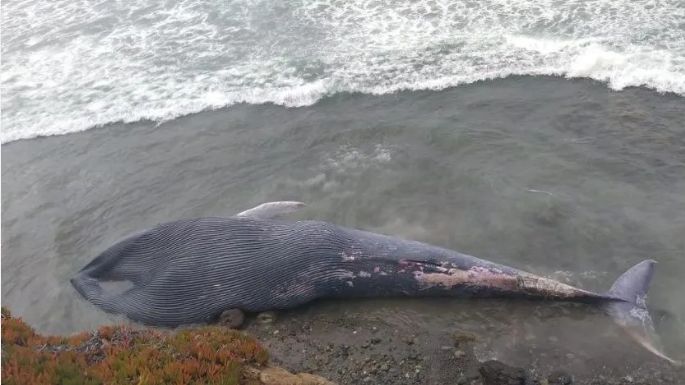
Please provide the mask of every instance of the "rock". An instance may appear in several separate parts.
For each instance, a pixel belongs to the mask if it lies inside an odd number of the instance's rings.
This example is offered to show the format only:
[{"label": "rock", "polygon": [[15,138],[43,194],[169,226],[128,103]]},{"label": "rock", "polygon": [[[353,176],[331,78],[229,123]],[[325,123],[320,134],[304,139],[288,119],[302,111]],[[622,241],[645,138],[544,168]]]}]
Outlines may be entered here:
[{"label": "rock", "polygon": [[306,373],[293,374],[279,367],[268,367],[260,371],[259,376],[259,380],[265,385],[335,385],[334,383],[319,376]]},{"label": "rock", "polygon": [[460,350],[457,350],[453,353],[455,358],[459,359],[465,356],[466,353],[464,351]]},{"label": "rock", "polygon": [[258,314],[256,318],[258,323],[264,325],[268,325],[273,323],[276,319],[276,313],[272,311],[266,311],[268,312],[263,312]]},{"label": "rock", "polygon": [[307,373],[300,373],[296,375],[303,381],[302,384],[305,385],[334,385],[336,384],[320,376]]},{"label": "rock", "polygon": [[483,385],[531,385],[535,383],[529,377],[524,369],[511,367],[498,361],[487,361],[480,366],[479,371],[483,379]]},{"label": "rock", "polygon": [[230,309],[222,312],[219,318],[220,323],[234,329],[239,327],[243,324],[244,320],[244,314],[241,310],[237,309]]},{"label": "rock", "polygon": [[573,383],[573,379],[571,375],[564,371],[560,370],[556,370],[549,375],[547,379],[550,385],[570,385]]},{"label": "rock", "polygon": [[470,343],[476,341],[477,339],[476,335],[472,333],[464,331],[456,331],[452,334],[453,342],[454,340],[454,345],[458,347],[462,345]]}]

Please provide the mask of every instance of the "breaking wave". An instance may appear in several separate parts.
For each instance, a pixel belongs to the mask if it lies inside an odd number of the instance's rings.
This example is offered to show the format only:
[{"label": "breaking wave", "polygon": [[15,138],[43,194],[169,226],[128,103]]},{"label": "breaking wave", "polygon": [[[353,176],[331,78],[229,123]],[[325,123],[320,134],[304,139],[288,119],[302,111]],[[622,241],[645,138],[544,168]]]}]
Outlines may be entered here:
[{"label": "breaking wave", "polygon": [[676,1],[638,0],[592,0],[580,2],[560,2],[549,0],[473,1],[467,0],[449,1],[305,0],[286,2],[244,0],[218,1],[186,0],[162,3],[153,1],[121,2],[65,1],[42,2],[29,0],[2,2],[2,142],[81,131],[113,122],[131,122],[145,119],[161,121],[196,112],[242,103],[272,103],[292,107],[311,105],[326,96],[341,92],[385,94],[403,90],[438,89],[512,75],[552,75],[589,78],[605,82],[612,89],[641,86],[685,96],[685,3]]}]

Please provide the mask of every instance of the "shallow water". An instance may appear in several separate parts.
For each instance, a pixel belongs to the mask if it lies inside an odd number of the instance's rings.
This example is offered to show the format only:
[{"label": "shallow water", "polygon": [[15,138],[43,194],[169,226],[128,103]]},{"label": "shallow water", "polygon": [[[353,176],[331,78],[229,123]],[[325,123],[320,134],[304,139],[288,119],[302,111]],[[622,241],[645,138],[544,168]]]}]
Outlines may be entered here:
[{"label": "shallow water", "polygon": [[[685,359],[685,296],[685,258],[685,98],[633,87],[616,93],[593,81],[539,77],[512,77],[439,91],[405,92],[381,96],[340,94],[308,107],[292,108],[270,105],[243,105],[192,115],[164,123],[115,124],[75,134],[19,141],[2,145],[2,303],[42,332],[68,333],[114,320],[79,298],[67,280],[101,251],[126,234],[163,222],[184,217],[230,215],[268,200],[299,200],[309,203],[295,218],[316,218],[344,225],[429,242],[596,290],[607,290],[618,275],[645,257],[659,261],[649,299],[670,354]],[[525,357],[507,347],[514,329],[527,328],[544,341],[552,336],[589,353],[588,361],[610,353],[606,345],[621,339],[599,313],[585,307],[542,306],[525,302],[375,300],[311,305],[335,319],[347,311],[366,316],[372,306],[390,319],[403,308],[393,321],[427,334],[457,323],[468,329],[491,325],[481,352],[484,357]],[[593,338],[594,330],[609,338]]]}]

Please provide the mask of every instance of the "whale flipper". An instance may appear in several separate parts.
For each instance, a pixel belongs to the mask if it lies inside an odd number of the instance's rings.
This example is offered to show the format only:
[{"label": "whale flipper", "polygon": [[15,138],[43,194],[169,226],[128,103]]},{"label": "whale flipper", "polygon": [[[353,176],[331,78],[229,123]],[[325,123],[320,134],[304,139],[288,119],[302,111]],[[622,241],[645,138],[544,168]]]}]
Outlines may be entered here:
[{"label": "whale flipper", "polygon": [[654,328],[651,317],[646,306],[646,296],[653,272],[655,261],[651,260],[645,260],[635,265],[619,277],[606,295],[616,300],[605,305],[608,313],[617,324],[626,330],[629,335],[648,350],[658,356],[674,364],[678,364],[678,362],[666,356],[659,348],[660,343]]},{"label": "whale flipper", "polygon": [[252,208],[239,213],[234,216],[239,217],[247,217],[257,219],[267,219],[276,217],[285,214],[293,212],[306,205],[302,202],[294,201],[276,201],[274,202],[270,202],[264,203]]}]

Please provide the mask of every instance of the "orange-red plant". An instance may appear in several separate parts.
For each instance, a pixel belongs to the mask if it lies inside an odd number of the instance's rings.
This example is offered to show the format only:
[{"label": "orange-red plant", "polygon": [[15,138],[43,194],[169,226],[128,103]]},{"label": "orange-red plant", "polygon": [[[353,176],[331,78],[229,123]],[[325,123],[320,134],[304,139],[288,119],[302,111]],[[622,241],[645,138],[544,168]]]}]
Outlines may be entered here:
[{"label": "orange-red plant", "polygon": [[3,308],[2,317],[2,381],[7,384],[89,384],[138,384],[142,385],[165,384],[240,384],[245,365],[260,366],[266,364],[268,357],[267,352],[253,339],[240,332],[216,326],[209,326],[175,332],[164,332],[134,329],[126,326],[105,326],[94,332],[79,334],[68,338],[52,336],[45,337],[37,333],[20,319],[13,317]]}]

